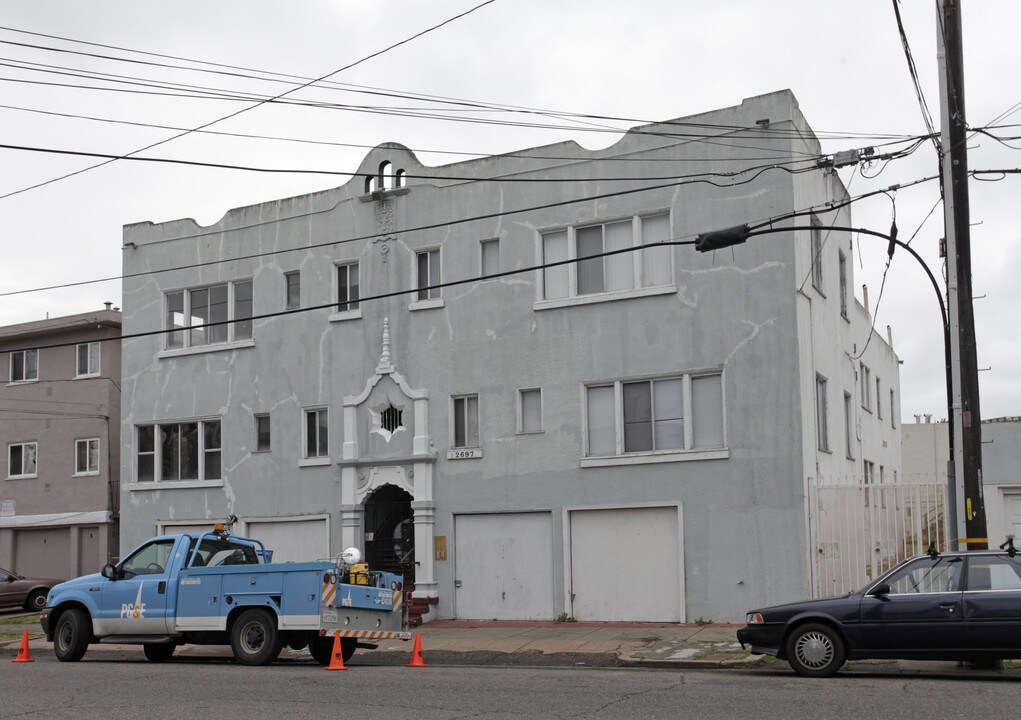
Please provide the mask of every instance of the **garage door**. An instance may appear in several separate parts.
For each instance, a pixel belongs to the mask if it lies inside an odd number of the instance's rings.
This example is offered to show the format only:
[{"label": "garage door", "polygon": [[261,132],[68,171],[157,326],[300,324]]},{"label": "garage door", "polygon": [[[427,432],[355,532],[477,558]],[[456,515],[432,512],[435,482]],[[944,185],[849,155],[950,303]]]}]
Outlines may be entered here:
[{"label": "garage door", "polygon": [[553,575],[552,522],[550,513],[510,513],[506,514],[461,515],[455,516],[455,609],[457,617],[466,619],[549,620],[553,618]]},{"label": "garage door", "polygon": [[681,589],[682,569],[678,507],[657,507],[653,508],[623,508],[571,511],[569,515],[570,531],[571,591],[574,595],[572,613],[577,620],[603,621],[678,622],[683,618]]},{"label": "garage door", "polygon": [[326,518],[313,520],[289,521],[251,521],[246,524],[245,534],[262,542],[267,549],[273,551],[272,562],[305,562],[330,557],[328,522]]},{"label": "garage door", "polygon": [[62,579],[66,579],[72,577],[69,527],[49,529],[17,530],[15,536],[15,566],[12,570],[20,575]]}]

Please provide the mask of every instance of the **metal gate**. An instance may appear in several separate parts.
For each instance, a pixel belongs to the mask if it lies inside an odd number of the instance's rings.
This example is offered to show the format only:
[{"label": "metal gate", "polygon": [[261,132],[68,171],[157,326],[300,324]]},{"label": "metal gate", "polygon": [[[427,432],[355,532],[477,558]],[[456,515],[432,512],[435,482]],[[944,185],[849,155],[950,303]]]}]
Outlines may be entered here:
[{"label": "metal gate", "polygon": [[856,590],[906,558],[924,552],[932,542],[941,550],[948,548],[947,489],[944,483],[837,485],[809,481],[810,530],[813,556],[813,593],[815,597],[837,596]]},{"label": "metal gate", "polygon": [[414,519],[410,495],[392,485],[385,485],[374,492],[365,502],[365,557],[371,570],[380,570],[403,574],[406,585],[413,585],[415,573],[414,546]]}]

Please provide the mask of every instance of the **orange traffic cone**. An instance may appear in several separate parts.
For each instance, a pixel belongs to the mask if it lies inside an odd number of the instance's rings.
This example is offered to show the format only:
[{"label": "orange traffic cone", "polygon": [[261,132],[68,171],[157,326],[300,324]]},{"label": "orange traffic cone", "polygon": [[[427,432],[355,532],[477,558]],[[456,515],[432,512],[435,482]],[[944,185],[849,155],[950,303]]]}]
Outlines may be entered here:
[{"label": "orange traffic cone", "polygon": [[428,665],[424,662],[422,654],[422,648],[420,635],[416,634],[413,648],[412,659],[410,663],[405,666],[408,667],[428,667]]},{"label": "orange traffic cone", "polygon": [[330,671],[347,670],[343,660],[343,653],[339,635],[334,636],[334,642],[332,651],[330,664],[325,669]]},{"label": "orange traffic cone", "polygon": [[13,662],[34,662],[30,657],[28,632],[24,630],[22,641],[16,658],[11,661]]}]

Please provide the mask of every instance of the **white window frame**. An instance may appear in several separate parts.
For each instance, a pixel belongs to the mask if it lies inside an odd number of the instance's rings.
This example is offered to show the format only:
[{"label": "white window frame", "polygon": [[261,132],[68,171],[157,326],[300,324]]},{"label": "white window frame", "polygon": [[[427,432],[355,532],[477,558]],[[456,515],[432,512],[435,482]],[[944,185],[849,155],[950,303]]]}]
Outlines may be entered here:
[{"label": "white window frame", "polygon": [[838,253],[840,293],[840,307],[841,315],[844,319],[849,321],[848,312],[848,287],[847,264],[847,259],[842,249]]},{"label": "white window frame", "polygon": [[[10,443],[7,447],[7,479],[28,479],[38,477],[38,444],[35,440],[30,442]],[[16,473],[12,472],[13,468],[12,456],[15,447],[21,447],[21,463],[20,472]],[[35,466],[32,472],[24,472],[25,466],[26,448],[31,447]]]},{"label": "white window frame", "polygon": [[813,287],[821,294],[825,297],[824,286],[823,249],[824,242],[823,233],[823,225],[813,213],[810,219],[812,229],[810,234],[811,238],[811,271]]},{"label": "white window frame", "polygon": [[863,460],[863,484],[867,485],[871,485],[875,484],[875,463],[869,460]]},{"label": "white window frame", "polygon": [[844,396],[845,432],[846,456],[848,460],[855,460],[854,449],[854,442],[855,434],[853,433],[854,423],[854,411],[853,398],[852,394],[845,391]]},{"label": "white window frame", "polygon": [[[79,439],[75,440],[74,477],[89,476],[99,475],[101,466],[100,453],[100,438],[89,438]],[[84,444],[85,446],[85,468],[81,466],[79,461],[81,457],[79,453],[79,448]],[[89,451],[94,446],[94,453],[95,463],[92,467],[92,461],[93,453]]]},{"label": "white window frame", "polygon": [[828,453],[832,452],[829,445],[828,424],[828,379],[818,373],[816,376],[816,411],[817,433],[817,446],[820,451]]},{"label": "white window frame", "polygon": [[[362,314],[361,309],[361,267],[358,259],[334,263],[333,279],[334,283],[333,297],[335,304],[334,312],[331,316],[331,320],[360,318]],[[347,295],[343,300],[340,296],[341,289],[340,274],[343,270],[346,276]],[[351,297],[352,286],[351,281],[352,273],[355,279],[355,297]]]},{"label": "white window frame", "polygon": [[[538,434],[544,432],[544,419],[543,396],[541,387],[520,388],[517,393],[517,434]],[[526,430],[524,426],[524,399],[526,393],[538,393],[539,411],[539,427],[536,429],[530,429]]]},{"label": "white window frame", "polygon": [[[76,368],[75,379],[99,377],[101,371],[101,344],[98,340],[85,343],[81,343],[76,346],[75,360]],[[85,348],[86,356],[86,363],[85,372],[82,371],[81,354],[83,348]],[[95,350],[94,359],[95,365],[93,368],[93,347]]]},{"label": "white window frame", "polygon": [[[409,306],[410,310],[416,310],[440,307],[444,307],[444,301],[442,295],[442,288],[435,288],[428,290],[422,289],[433,284],[432,278],[434,264],[438,269],[436,285],[443,282],[442,261],[442,255],[440,246],[422,247],[415,251],[415,258],[412,270],[413,278],[412,287],[414,288],[411,302]],[[419,271],[420,260],[423,255],[427,256],[428,270],[430,277],[425,279],[424,286]],[[426,297],[421,297],[424,291]]]},{"label": "white window frame", "polygon": [[[301,444],[299,467],[330,465],[330,445],[329,436],[330,432],[329,411],[328,406],[318,405],[302,408],[302,421]],[[316,446],[314,455],[309,454],[309,445],[308,424],[309,416],[312,412],[316,414]],[[325,416],[325,453],[323,446],[320,416]]]},{"label": "white window frame", "polygon": [[[256,413],[253,415],[254,421],[254,452],[263,453],[272,451],[272,425],[270,413]],[[259,429],[260,421],[264,419],[267,421],[267,446],[264,448],[259,446],[260,438]]]},{"label": "white window frame", "polygon": [[[713,369],[644,377],[626,378],[609,381],[583,383],[582,388],[583,456],[580,460],[581,467],[589,467],[717,459],[729,458],[729,448],[727,444],[726,393],[724,373],[719,369]],[[633,382],[651,382],[678,379],[683,380],[684,447],[676,449],[624,452],[624,385]],[[695,421],[693,409],[692,380],[716,376],[720,377],[720,411],[722,447],[696,447],[694,443]],[[615,453],[611,455],[591,455],[589,447],[590,438],[588,417],[589,389],[613,386],[614,396],[614,416]]]},{"label": "white window frame", "polygon": [[864,363],[860,363],[861,383],[861,407],[870,413],[872,412],[871,397],[871,371]]},{"label": "white window frame", "polygon": [[[242,278],[234,280],[166,291],[163,298],[163,326],[164,332],[162,357],[186,354],[212,352],[254,345],[254,322],[251,318],[254,314],[254,281],[250,278]],[[209,326],[205,324],[197,324],[190,327],[188,319],[192,317],[192,298],[195,293],[211,290],[225,286],[227,290],[227,311],[226,324]],[[237,288],[247,284],[251,289],[252,298],[248,301],[252,304],[247,320],[237,315],[238,305]],[[183,324],[170,326],[170,297],[181,294],[183,308],[180,314]],[[195,342],[194,335],[199,331],[217,331],[222,327],[225,333],[225,340]],[[176,335],[180,335],[180,344],[172,344]]]},{"label": "white window frame", "polygon": [[[550,236],[560,233],[566,233],[568,263],[559,267],[567,268],[567,291],[565,297],[547,298],[547,268],[536,269],[536,298],[534,309],[538,310],[628,298],[676,293],[673,246],[648,245],[653,250],[662,247],[663,253],[669,257],[669,277],[665,282],[657,284],[647,284],[645,273],[643,234],[643,223],[656,218],[666,218],[668,233],[672,238],[672,217],[668,209],[568,226],[550,227],[537,232],[536,250],[539,265],[547,263],[546,241]],[[578,270],[577,231],[603,226],[603,241],[605,250],[606,226],[631,222],[631,252],[623,253],[631,258],[631,288],[582,294],[578,294]],[[620,256],[615,255],[602,257],[605,280],[607,258]]]},{"label": "white window frame", "polygon": [[[134,447],[132,467],[132,476],[136,485],[153,486],[172,486],[177,487],[222,485],[224,472],[223,453],[223,428],[222,417],[209,417],[162,421],[136,424],[134,430]],[[166,479],[162,477],[163,453],[163,429],[190,424],[197,424],[197,478],[174,478]],[[142,456],[153,457],[153,479],[139,480],[139,461]],[[206,446],[206,425],[213,423],[219,424],[220,446],[215,448]],[[144,428],[152,428],[153,436],[153,451],[140,451],[140,434]],[[219,454],[219,478],[207,478],[207,455]]]},{"label": "white window frame", "polygon": [[881,392],[881,378],[877,376],[875,379],[876,391],[876,397],[875,410],[877,418],[881,420],[883,418],[881,401],[882,397]]},{"label": "white window frame", "polygon": [[[284,300],[285,310],[299,309],[301,306],[301,274],[300,270],[289,271],[284,273]],[[291,284],[292,279],[296,279],[297,298],[292,303],[291,294]]]},{"label": "white window frame", "polygon": [[[39,356],[40,354],[38,349],[28,349],[24,350],[11,351],[9,355],[9,383],[14,384],[38,382],[39,376]],[[22,377],[15,378],[15,362],[14,357],[19,354],[22,358]],[[34,358],[34,363],[30,377],[28,358],[30,357]]]},{"label": "white window frame", "polygon": [[[481,449],[481,406],[479,394],[475,393],[466,393],[451,396],[450,407],[449,438],[451,450],[466,450]],[[463,407],[465,436],[463,444],[458,444],[456,436],[456,424],[459,402]],[[476,436],[473,444],[470,434],[469,412],[471,399],[475,399],[475,420]]]},{"label": "white window frame", "polygon": [[[500,272],[500,242],[498,238],[489,238],[491,239],[481,240],[479,245],[480,249],[479,262],[479,273],[480,277]],[[495,268],[486,268],[487,247],[489,249],[490,255],[490,260],[495,264]]]},{"label": "white window frame", "polygon": [[895,407],[895,392],[892,387],[890,390],[890,424],[891,428],[895,429],[896,427],[895,420],[896,416]]}]

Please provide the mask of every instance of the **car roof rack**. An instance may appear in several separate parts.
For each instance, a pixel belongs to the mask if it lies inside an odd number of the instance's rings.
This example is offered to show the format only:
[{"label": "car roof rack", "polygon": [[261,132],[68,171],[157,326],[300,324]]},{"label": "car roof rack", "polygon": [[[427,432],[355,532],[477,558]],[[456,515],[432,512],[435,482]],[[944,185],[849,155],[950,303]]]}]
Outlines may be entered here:
[{"label": "car roof rack", "polygon": [[1009,557],[1013,558],[1017,553],[1013,540],[1014,540],[1014,535],[1008,535],[1006,541],[998,547],[1002,550],[1006,550]]}]

